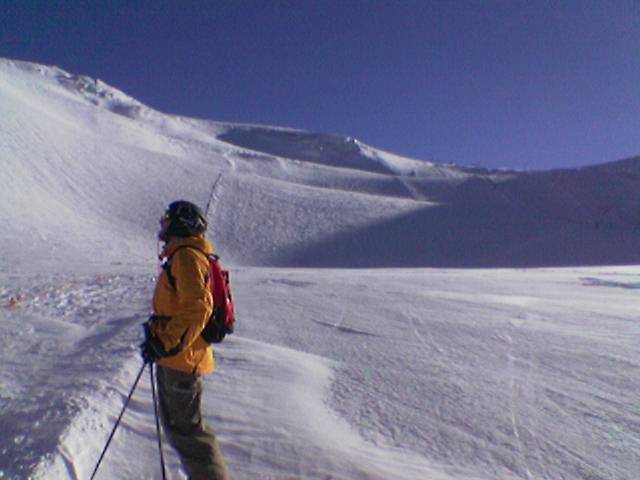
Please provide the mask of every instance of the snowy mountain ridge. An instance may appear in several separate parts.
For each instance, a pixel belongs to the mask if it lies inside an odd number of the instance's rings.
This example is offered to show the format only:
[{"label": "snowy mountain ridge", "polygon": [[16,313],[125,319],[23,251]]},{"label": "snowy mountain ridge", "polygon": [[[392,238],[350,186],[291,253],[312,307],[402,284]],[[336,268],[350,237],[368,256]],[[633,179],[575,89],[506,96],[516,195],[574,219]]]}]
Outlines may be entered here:
[{"label": "snowy mountain ridge", "polygon": [[[408,159],[374,149],[351,138],[280,128],[226,124],[161,114],[100,81],[67,73],[58,68],[5,60],[0,62],[0,101],[8,114],[0,118],[3,143],[11,148],[3,150],[2,200],[11,204],[37,228],[26,233],[20,225],[11,225],[9,236],[28,235],[31,244],[46,238],[55,252],[63,251],[62,232],[83,239],[82,224],[89,222],[109,230],[111,221],[126,220],[131,226],[124,239],[133,262],[141,262],[162,204],[185,195],[203,206],[211,203],[210,222],[218,227],[218,243],[236,265],[258,265],[333,267],[419,266],[476,267],[624,264],[640,261],[635,234],[640,216],[640,158],[582,169],[541,172],[489,171]],[[265,209],[270,198],[288,198],[276,212]],[[167,173],[158,183],[150,183],[149,168]],[[36,252],[14,252],[16,258],[32,258]],[[65,183],[60,184],[53,172],[65,171]],[[83,256],[88,263],[96,258],[87,251]],[[28,184],[29,193],[15,191]],[[101,252],[111,248],[99,245]]]}]

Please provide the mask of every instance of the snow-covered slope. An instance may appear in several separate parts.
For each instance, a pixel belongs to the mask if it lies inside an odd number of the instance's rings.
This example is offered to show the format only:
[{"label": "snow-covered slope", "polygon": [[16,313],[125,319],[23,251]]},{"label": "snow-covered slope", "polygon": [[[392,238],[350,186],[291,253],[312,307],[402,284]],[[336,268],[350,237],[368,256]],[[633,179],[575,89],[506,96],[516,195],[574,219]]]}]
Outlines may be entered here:
[{"label": "snow-covered slope", "polygon": [[[640,260],[637,237],[640,214],[640,159],[577,170],[527,173],[473,170],[401,158],[375,149],[348,138],[267,127],[231,125],[170,116],[156,112],[97,80],[72,75],[55,68],[2,60],[0,64],[0,162],[0,200],[6,207],[0,213],[12,262],[4,266],[22,271],[37,258],[43,261],[98,265],[145,263],[159,212],[169,200],[185,197],[202,205],[211,204],[209,215],[219,245],[235,265],[391,267],[396,266],[527,266],[632,263]],[[112,245],[112,231],[118,231],[118,247]]]},{"label": "snow-covered slope", "polygon": [[[211,236],[231,271],[239,318],[238,331],[217,348],[219,372],[206,380],[205,417],[216,427],[226,457],[237,479],[455,479],[577,479],[635,480],[640,469],[640,395],[634,385],[640,373],[637,296],[640,274],[637,266],[564,269],[447,270],[421,267],[608,265],[638,263],[640,158],[577,170],[542,172],[485,171],[402,158],[347,138],[272,127],[226,124],[160,114],[104,83],[54,68],[0,59],[0,216],[3,245],[0,274],[0,479],[88,478],[140,365],[136,350],[154,284],[157,220],[168,202],[182,197],[210,207]],[[148,378],[144,376],[97,478],[108,479],[160,478]],[[174,455],[167,450],[170,478],[184,478]],[[415,267],[410,269],[348,269],[352,267]]]},{"label": "snow-covered slope", "polygon": [[[240,318],[239,330],[216,349],[220,371],[206,379],[205,416],[216,428],[235,479],[438,480],[592,479],[635,480],[640,469],[640,394],[635,386],[640,370],[637,296],[640,288],[640,268],[549,270],[332,270],[242,269],[232,271]],[[150,276],[57,274],[48,278],[0,276],[0,335],[5,339],[0,357],[0,479],[88,479],[141,364],[134,350],[153,285]],[[148,376],[146,372],[99,471],[98,479],[161,478]],[[168,448],[170,478],[181,478],[177,458]],[[12,297],[18,302],[6,309]]]}]

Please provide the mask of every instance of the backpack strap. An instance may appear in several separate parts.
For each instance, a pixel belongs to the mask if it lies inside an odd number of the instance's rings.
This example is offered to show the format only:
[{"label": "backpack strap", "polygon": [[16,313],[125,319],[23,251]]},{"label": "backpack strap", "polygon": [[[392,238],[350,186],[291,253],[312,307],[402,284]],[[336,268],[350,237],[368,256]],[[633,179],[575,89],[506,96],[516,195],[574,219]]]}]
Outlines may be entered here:
[{"label": "backpack strap", "polygon": [[[201,253],[206,256],[208,262],[209,255],[201,249],[194,246],[185,245],[177,248],[168,258],[162,265],[162,269],[167,273],[168,280],[173,289],[176,289],[175,278],[171,273],[171,260],[177,251],[188,248],[195,250]],[[208,274],[205,278],[205,283],[209,281]],[[212,254],[214,257],[219,258],[216,254]]]},{"label": "backpack strap", "polygon": [[[234,329],[222,331],[216,320],[219,310],[223,312],[226,310],[214,306],[212,313],[200,335],[208,344],[221,342],[227,333],[232,333]],[[163,263],[162,268],[167,274],[169,283],[175,291],[175,278],[171,273],[171,259],[179,249],[186,248],[190,248],[203,254],[207,259],[208,264],[211,259],[218,261],[220,257],[215,254],[208,254],[199,248],[192,246],[185,245],[177,248],[167,260]],[[205,284],[208,285],[210,281],[209,275],[210,271],[208,270],[205,276]]]}]

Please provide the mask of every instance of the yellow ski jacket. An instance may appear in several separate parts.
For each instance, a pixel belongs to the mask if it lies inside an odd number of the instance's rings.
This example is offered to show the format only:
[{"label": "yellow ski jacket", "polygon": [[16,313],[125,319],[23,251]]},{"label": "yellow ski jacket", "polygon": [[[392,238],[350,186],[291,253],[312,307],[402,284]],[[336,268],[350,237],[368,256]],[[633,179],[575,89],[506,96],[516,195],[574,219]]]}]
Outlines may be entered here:
[{"label": "yellow ski jacket", "polygon": [[172,239],[162,252],[162,257],[171,259],[170,272],[174,282],[170,281],[167,271],[162,271],[158,278],[153,298],[153,312],[158,317],[151,326],[151,333],[161,341],[167,351],[181,346],[180,353],[160,359],[157,364],[176,370],[198,374],[212,373],[215,369],[215,359],[213,349],[200,335],[213,311],[213,299],[206,282],[209,266],[207,258],[195,248],[208,254],[213,252],[213,248],[207,239],[202,236]]}]

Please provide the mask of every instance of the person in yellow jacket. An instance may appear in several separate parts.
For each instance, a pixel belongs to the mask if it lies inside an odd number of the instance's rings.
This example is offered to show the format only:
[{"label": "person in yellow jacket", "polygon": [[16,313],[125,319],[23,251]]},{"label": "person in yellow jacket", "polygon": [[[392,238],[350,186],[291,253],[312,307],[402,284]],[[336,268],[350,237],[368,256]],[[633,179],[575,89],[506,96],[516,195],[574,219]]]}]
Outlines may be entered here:
[{"label": "person in yellow jacket", "polygon": [[141,351],[144,361],[157,364],[156,377],[161,418],[169,440],[178,453],[190,479],[226,480],[231,478],[214,432],[203,420],[201,413],[201,400],[203,388],[202,375],[214,372],[215,366],[213,349],[200,335],[213,311],[213,297],[207,286],[207,278],[209,269],[208,254],[213,253],[213,248],[204,235],[208,224],[202,211],[196,204],[185,201],[177,201],[170,204],[160,222],[161,226],[158,238],[165,243],[161,258],[165,259],[165,265],[158,279],[153,298],[153,313]]}]

